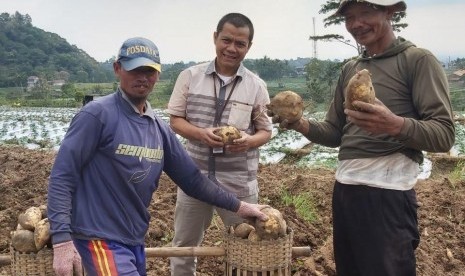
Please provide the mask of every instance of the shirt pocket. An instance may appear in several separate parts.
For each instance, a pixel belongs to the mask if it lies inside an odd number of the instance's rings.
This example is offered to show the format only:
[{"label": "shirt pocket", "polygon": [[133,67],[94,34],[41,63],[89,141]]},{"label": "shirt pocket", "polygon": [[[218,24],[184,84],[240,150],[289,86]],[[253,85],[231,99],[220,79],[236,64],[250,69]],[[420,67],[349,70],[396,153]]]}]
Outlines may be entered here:
[{"label": "shirt pocket", "polygon": [[240,130],[245,130],[249,127],[251,120],[251,115],[253,107],[254,106],[246,104],[235,102],[231,103],[231,108],[228,120],[228,125],[234,126]]}]

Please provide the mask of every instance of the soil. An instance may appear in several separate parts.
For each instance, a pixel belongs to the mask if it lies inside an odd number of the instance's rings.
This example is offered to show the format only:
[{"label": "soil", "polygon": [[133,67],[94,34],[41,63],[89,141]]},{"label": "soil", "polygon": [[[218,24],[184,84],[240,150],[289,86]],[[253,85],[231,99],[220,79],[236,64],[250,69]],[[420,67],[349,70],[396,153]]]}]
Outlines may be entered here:
[{"label": "soil", "polygon": [[[312,250],[311,257],[292,258],[292,275],[335,275],[335,266],[333,261],[331,227],[331,196],[334,179],[334,170],[323,168],[307,168],[297,167],[290,161],[285,164],[262,165],[259,169],[259,178],[261,203],[269,204],[283,213],[285,219],[294,232],[293,246],[310,246]],[[422,276],[453,275],[465,276],[465,200],[464,159],[448,157],[444,155],[428,156],[433,162],[432,176],[426,180],[421,180],[416,187],[419,204],[419,226],[421,234],[421,242],[416,252],[417,258],[417,275]],[[51,151],[26,149],[21,147],[1,145],[0,153],[0,256],[9,255],[10,231],[16,228],[18,215],[29,207],[46,204],[46,193],[48,177],[56,154]],[[170,246],[169,242],[173,234],[173,213],[176,196],[176,185],[164,174],[160,181],[160,189],[154,194],[150,210],[152,220],[146,238],[146,247],[157,247]],[[310,222],[299,215],[293,205],[285,206],[280,198],[284,190],[291,195],[310,193],[316,211],[314,221]],[[223,275],[224,261],[222,257],[198,257],[198,275]],[[219,219],[215,219],[207,232],[202,246],[222,246],[224,227]],[[169,258],[159,258],[148,258],[147,263],[148,275],[169,275]],[[8,275],[9,266],[2,266],[0,270],[0,275]],[[462,178],[455,177],[461,169]]]}]

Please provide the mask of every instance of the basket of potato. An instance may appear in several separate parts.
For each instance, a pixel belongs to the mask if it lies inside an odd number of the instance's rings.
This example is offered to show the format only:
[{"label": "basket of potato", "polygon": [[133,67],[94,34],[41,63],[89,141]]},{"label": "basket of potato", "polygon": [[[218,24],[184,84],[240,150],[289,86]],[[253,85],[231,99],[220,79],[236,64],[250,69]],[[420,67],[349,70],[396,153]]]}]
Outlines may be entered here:
[{"label": "basket of potato", "polygon": [[38,207],[30,207],[18,216],[18,223],[16,229],[11,232],[11,244],[10,248],[11,258],[11,269],[12,275],[53,275],[53,250],[51,249],[50,230],[48,219],[46,216],[46,207],[45,205]]},{"label": "basket of potato", "polygon": [[290,275],[290,269],[292,253],[293,232],[288,226],[280,211],[269,206],[261,209],[269,218],[266,222],[261,221],[245,222],[230,227],[225,235],[226,267],[226,275],[241,275],[249,273],[258,273],[252,275]]}]

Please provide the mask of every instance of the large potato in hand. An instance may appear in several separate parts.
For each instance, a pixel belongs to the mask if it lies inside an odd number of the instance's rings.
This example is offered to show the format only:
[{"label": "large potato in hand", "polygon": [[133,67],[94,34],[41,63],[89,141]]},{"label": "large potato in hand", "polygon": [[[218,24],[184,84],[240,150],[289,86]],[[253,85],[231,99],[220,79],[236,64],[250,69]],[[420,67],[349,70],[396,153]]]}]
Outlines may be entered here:
[{"label": "large potato in hand", "polygon": [[267,115],[272,117],[272,123],[280,123],[284,122],[285,125],[290,124],[296,122],[301,118],[303,114],[304,106],[302,98],[296,93],[292,91],[283,91],[275,95],[270,102],[270,104],[266,105],[267,109]]},{"label": "large potato in hand", "polygon": [[25,229],[32,231],[34,231],[36,225],[42,218],[42,213],[39,207],[29,207],[25,212],[20,214],[18,217],[18,223]]},{"label": "large potato in hand", "polygon": [[260,210],[267,215],[269,219],[267,221],[263,221],[256,219],[255,224],[255,229],[258,236],[261,240],[267,240],[276,239],[280,237],[284,237],[286,235],[287,225],[286,221],[284,220],[281,212],[271,207],[268,206]]},{"label": "large potato in hand", "polygon": [[34,232],[27,230],[17,230],[12,233],[12,238],[11,243],[13,247],[14,248],[18,251],[24,253],[37,252],[37,249],[34,240]]},{"label": "large potato in hand", "polygon": [[240,132],[236,127],[232,126],[224,126],[214,130],[214,134],[219,136],[221,137],[224,144],[232,144],[235,139],[239,139],[242,137]]},{"label": "large potato in hand", "polygon": [[50,225],[47,217],[38,222],[35,228],[34,233],[34,240],[36,247],[37,251],[43,248],[50,240]]},{"label": "large potato in hand", "polygon": [[375,91],[373,87],[369,71],[366,69],[362,69],[364,70],[359,71],[350,79],[346,88],[345,99],[345,108],[354,110],[358,110],[358,108],[352,105],[354,101],[361,101],[373,104],[375,99]]}]

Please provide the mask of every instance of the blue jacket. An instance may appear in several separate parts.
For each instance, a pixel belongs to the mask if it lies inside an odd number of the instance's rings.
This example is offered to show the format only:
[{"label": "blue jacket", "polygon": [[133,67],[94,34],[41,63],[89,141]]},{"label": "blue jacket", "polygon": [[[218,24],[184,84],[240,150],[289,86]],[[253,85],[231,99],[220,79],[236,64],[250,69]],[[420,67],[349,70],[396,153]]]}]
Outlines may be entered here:
[{"label": "blue jacket", "polygon": [[150,220],[150,215],[147,210],[153,194],[157,188],[162,170],[188,195],[219,207],[234,211],[238,210],[240,203],[235,196],[224,191],[201,174],[174,133],[164,121],[156,116],[151,108],[144,116],[140,116],[124,98],[120,90],[114,93],[91,102],[82,108],[73,119],[59,149],[50,176],[48,191],[48,215],[54,244],[70,240],[72,236],[83,239],[107,239],[130,245],[142,245]]}]

